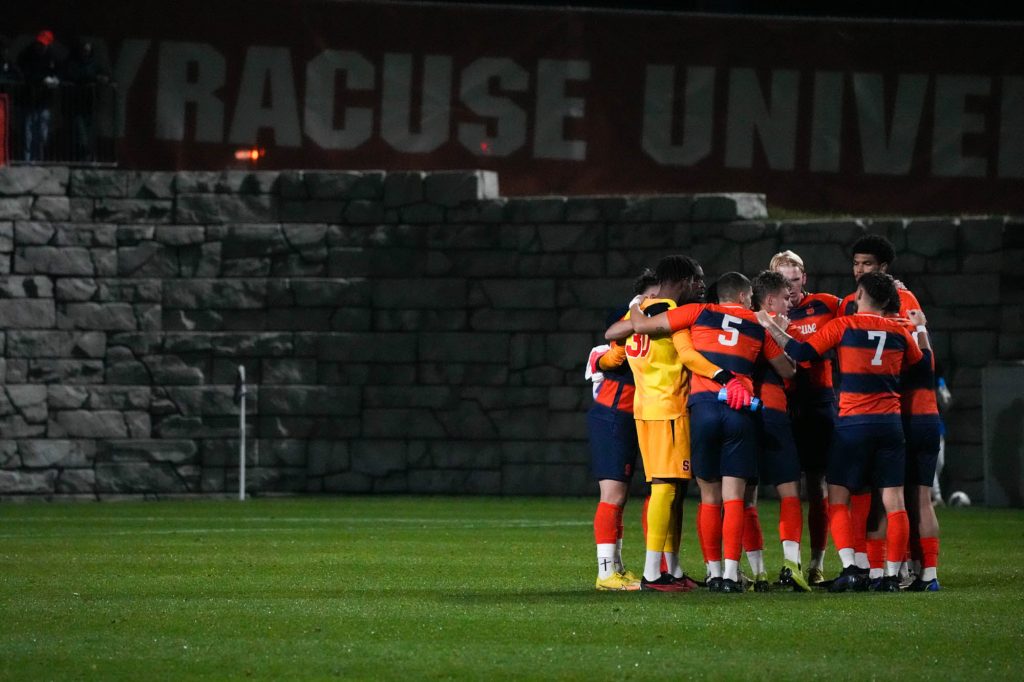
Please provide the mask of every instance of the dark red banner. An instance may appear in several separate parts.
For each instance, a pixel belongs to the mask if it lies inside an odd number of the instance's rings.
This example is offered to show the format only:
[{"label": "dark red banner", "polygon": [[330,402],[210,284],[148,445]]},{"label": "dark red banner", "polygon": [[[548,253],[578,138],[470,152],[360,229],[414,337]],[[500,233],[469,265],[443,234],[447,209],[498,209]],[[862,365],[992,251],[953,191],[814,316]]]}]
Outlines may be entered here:
[{"label": "dark red banner", "polygon": [[236,149],[254,146],[266,148],[262,168],[494,169],[500,173],[502,194],[597,194],[723,191],[765,192],[774,206],[841,212],[991,213],[1024,209],[1024,25],[778,19],[420,4],[249,0],[138,2],[127,0],[40,1],[7,8],[8,25],[20,31],[16,47],[46,26],[67,46],[76,35],[93,36],[122,94],[119,158],[125,167],[216,169],[233,164]]}]

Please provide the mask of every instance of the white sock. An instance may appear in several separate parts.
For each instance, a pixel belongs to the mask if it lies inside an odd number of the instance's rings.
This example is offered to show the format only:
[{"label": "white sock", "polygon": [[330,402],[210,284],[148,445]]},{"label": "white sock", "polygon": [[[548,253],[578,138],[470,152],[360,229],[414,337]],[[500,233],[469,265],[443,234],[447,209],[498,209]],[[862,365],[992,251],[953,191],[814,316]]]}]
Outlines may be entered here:
[{"label": "white sock", "polygon": [[614,561],[615,553],[615,544],[607,543],[609,544],[597,544],[597,552],[598,578],[603,580],[611,576],[616,570]]},{"label": "white sock", "polygon": [[809,565],[809,569],[823,570],[825,550],[812,550]]},{"label": "white sock", "polygon": [[707,561],[707,567],[708,575],[712,578],[721,578],[723,574],[722,563],[721,561]]},{"label": "white sock", "polygon": [[755,578],[759,575],[766,573],[764,561],[763,550],[752,550],[746,552],[747,559]]},{"label": "white sock", "polygon": [[863,569],[869,569],[870,565],[867,554],[862,552],[856,552],[854,562],[857,567]]},{"label": "white sock", "polygon": [[933,580],[937,579],[937,567],[925,567],[922,571],[921,576],[921,580],[925,582],[929,582]]},{"label": "white sock", "polygon": [[738,582],[739,578],[738,574],[739,572],[739,562],[735,560],[724,559],[724,563],[723,578],[732,580]]},{"label": "white sock", "polygon": [[785,560],[795,563],[798,567],[800,564],[800,543],[793,541],[784,541],[782,542],[784,557]]},{"label": "white sock", "polygon": [[869,578],[874,579],[883,577],[883,568],[869,568]]},{"label": "white sock", "polygon": [[614,571],[621,573],[625,573],[625,568],[622,559],[622,540],[620,537],[616,542],[614,557]]},{"label": "white sock", "polygon": [[910,573],[910,568],[908,562],[901,562],[899,568],[898,575],[902,578],[907,578]]},{"label": "white sock", "polygon": [[838,552],[844,568],[855,565],[855,552],[853,548],[843,548],[838,550]]},{"label": "white sock", "polygon": [[902,562],[894,562],[886,561],[885,576],[898,576]]},{"label": "white sock", "polygon": [[657,551],[647,550],[645,558],[644,578],[650,581],[657,580],[661,575],[660,567],[663,551]]},{"label": "white sock", "polygon": [[677,578],[681,578],[683,574],[679,562],[679,557],[678,553],[670,552],[665,552],[666,565],[668,573]]}]

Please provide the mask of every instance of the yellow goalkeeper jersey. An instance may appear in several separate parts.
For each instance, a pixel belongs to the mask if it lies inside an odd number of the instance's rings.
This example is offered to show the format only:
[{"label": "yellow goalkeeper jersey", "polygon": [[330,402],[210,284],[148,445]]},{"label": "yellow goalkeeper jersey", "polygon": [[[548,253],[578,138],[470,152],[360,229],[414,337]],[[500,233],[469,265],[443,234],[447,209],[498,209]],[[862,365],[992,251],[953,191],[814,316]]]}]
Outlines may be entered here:
[{"label": "yellow goalkeeper jersey", "polygon": [[[634,418],[644,420],[672,420],[686,414],[686,404],[689,393],[690,370],[711,378],[720,368],[708,361],[693,349],[689,330],[682,330],[669,336],[654,338],[639,334],[628,337],[625,343],[626,357],[634,376],[635,385],[634,404]],[[669,299],[647,299],[640,305],[647,315],[653,316],[676,307],[675,302]]]}]

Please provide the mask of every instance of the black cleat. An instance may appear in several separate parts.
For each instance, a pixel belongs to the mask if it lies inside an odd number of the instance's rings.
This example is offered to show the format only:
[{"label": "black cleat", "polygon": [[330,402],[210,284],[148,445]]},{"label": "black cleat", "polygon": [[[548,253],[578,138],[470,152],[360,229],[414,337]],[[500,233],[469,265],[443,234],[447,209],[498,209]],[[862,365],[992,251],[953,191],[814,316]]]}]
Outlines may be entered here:
[{"label": "black cleat", "polygon": [[711,592],[721,592],[722,590],[723,578],[719,577],[712,577],[707,579],[706,583],[707,585],[707,589]]},{"label": "black cleat", "polygon": [[755,580],[753,587],[754,592],[762,593],[766,593],[770,592],[770,583],[766,580]]},{"label": "black cleat", "polygon": [[864,591],[868,588],[868,577],[859,569],[855,566],[847,566],[828,588],[829,592]]},{"label": "black cleat", "polygon": [[745,591],[745,589],[741,582],[723,578],[721,580],[721,587],[719,591],[725,593],[741,593]]},{"label": "black cleat", "polygon": [[686,592],[693,588],[688,588],[682,583],[668,573],[663,573],[657,580],[650,581],[642,577],[640,587],[641,591],[674,592]]},{"label": "black cleat", "polygon": [[937,579],[933,579],[929,581],[925,581],[920,578],[918,578],[906,588],[907,591],[916,592],[923,592],[940,591],[940,586]]},{"label": "black cleat", "polygon": [[871,590],[879,592],[900,592],[900,579],[898,575],[887,576],[877,580],[877,585],[873,580]]}]

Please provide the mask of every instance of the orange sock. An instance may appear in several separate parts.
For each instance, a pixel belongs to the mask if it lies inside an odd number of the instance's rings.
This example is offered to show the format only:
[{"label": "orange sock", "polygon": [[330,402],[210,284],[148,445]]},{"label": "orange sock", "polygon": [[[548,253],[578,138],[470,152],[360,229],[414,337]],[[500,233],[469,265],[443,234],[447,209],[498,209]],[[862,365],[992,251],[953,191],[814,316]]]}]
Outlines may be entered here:
[{"label": "orange sock", "polygon": [[809,504],[808,513],[808,520],[809,538],[812,551],[825,551],[829,529],[829,506],[826,499],[816,502],[812,500]]},{"label": "orange sock", "polygon": [[726,560],[740,561],[744,519],[744,504],[742,499],[724,501],[724,511],[722,525],[722,532],[723,554]]},{"label": "orange sock", "polygon": [[[697,506],[696,521],[696,532],[699,546],[703,555],[704,554],[703,527],[702,516],[704,512],[705,506],[702,502],[699,502]],[[705,564],[708,560],[705,555],[704,558]]]},{"label": "orange sock", "polygon": [[921,537],[920,542],[923,557],[921,565],[925,568],[933,568],[937,567],[939,552],[939,537]]},{"label": "orange sock", "polygon": [[830,528],[833,540],[838,550],[853,549],[854,541],[852,535],[850,507],[845,504],[831,504],[829,507],[829,514]]},{"label": "orange sock", "polygon": [[789,497],[785,497],[780,500],[780,511],[779,532],[780,540],[785,541],[800,542],[802,534],[802,512],[800,499],[794,495]]},{"label": "orange sock", "polygon": [[867,553],[869,564],[871,569],[884,569],[885,565],[884,566],[886,547],[886,542],[885,538],[867,538],[866,542],[867,548]]},{"label": "orange sock", "polygon": [[594,519],[594,535],[596,544],[615,544],[618,538],[618,526],[622,513],[622,507],[608,503],[600,502],[597,508]]},{"label": "orange sock", "polygon": [[853,535],[854,548],[857,553],[867,553],[867,540],[866,536],[868,516],[870,515],[872,496],[870,492],[869,493],[857,494],[852,495],[850,501],[851,519]]},{"label": "orange sock", "polygon": [[723,531],[722,506],[716,505],[704,504],[700,518],[701,528],[700,539],[705,561],[722,561],[722,543]]},{"label": "orange sock", "polygon": [[756,507],[745,507],[742,536],[742,547],[744,551],[764,550],[764,540],[758,513]]},{"label": "orange sock", "polygon": [[909,519],[906,510],[889,513],[887,516],[888,522],[886,545],[886,561],[895,563],[902,562],[907,553],[908,541],[910,529]]}]

